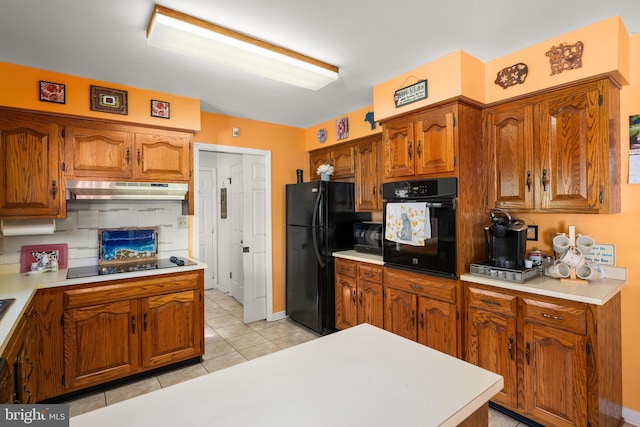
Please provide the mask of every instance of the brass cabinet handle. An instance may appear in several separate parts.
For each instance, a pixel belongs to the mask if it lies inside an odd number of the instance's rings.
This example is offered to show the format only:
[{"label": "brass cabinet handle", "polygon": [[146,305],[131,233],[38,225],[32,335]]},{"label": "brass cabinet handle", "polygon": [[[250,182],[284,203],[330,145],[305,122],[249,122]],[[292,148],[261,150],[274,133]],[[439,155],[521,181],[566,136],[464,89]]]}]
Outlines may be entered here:
[{"label": "brass cabinet handle", "polygon": [[526,349],[525,353],[527,365],[530,365],[530,344],[528,341],[526,344]]},{"label": "brass cabinet handle", "polygon": [[421,291],[425,289],[423,287],[418,285],[410,284],[410,288],[417,290],[421,290]]},{"label": "brass cabinet handle", "polygon": [[420,317],[419,323],[422,330],[424,330],[424,313],[422,313],[421,312]]},{"label": "brass cabinet handle", "polygon": [[410,318],[411,322],[411,325],[414,326],[415,324],[415,310],[413,310],[412,309]]},{"label": "brass cabinet handle", "polygon": [[360,291],[359,294],[359,303],[361,307],[363,306],[362,291]]},{"label": "brass cabinet handle", "polygon": [[481,299],[481,302],[488,305],[500,306],[500,303],[495,301],[485,299]]},{"label": "brass cabinet handle", "polygon": [[537,312],[537,314],[543,317],[554,320],[558,320],[560,321],[565,320],[565,318],[561,316],[553,315],[547,313],[541,312]]},{"label": "brass cabinet handle", "polygon": [[52,188],[51,192],[54,200],[55,200],[57,195],[58,191],[56,180],[52,180]]},{"label": "brass cabinet handle", "polygon": [[139,148],[137,151],[137,162],[139,166],[141,163],[141,151]]},{"label": "brass cabinet handle", "polygon": [[126,160],[127,164],[130,164],[130,150],[128,147],[126,150]]},{"label": "brass cabinet handle", "polygon": [[143,320],[143,328],[145,332],[147,329],[148,318],[148,314],[146,313],[144,313]]},{"label": "brass cabinet handle", "polygon": [[409,142],[408,147],[408,154],[409,160],[412,160],[412,142]]},{"label": "brass cabinet handle", "polygon": [[356,290],[354,289],[352,293],[352,300],[355,305],[356,302]]},{"label": "brass cabinet handle", "polygon": [[132,333],[135,333],[136,322],[135,321],[135,315],[132,315],[131,318],[132,329]]},{"label": "brass cabinet handle", "polygon": [[528,189],[528,192],[531,192],[531,171],[527,171],[526,185]]},{"label": "brass cabinet handle", "polygon": [[421,157],[421,142],[419,139],[418,144],[416,150],[417,152],[417,156],[419,160]]},{"label": "brass cabinet handle", "polygon": [[543,186],[543,191],[546,191],[546,187],[548,183],[547,169],[543,169],[542,174],[541,180],[540,181]]}]

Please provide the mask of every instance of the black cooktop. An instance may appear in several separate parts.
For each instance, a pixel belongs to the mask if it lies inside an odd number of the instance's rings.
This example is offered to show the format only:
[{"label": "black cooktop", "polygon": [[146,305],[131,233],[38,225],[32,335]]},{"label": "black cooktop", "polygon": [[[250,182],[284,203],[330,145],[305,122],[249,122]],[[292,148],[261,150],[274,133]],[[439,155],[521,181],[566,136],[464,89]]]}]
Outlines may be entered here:
[{"label": "black cooktop", "polygon": [[8,309],[11,304],[16,300],[12,298],[8,299],[0,299],[0,318],[2,318],[2,317]]},{"label": "black cooktop", "polygon": [[67,279],[79,278],[122,273],[160,269],[196,265],[196,263],[184,258],[170,257],[172,258],[166,258],[154,260],[149,260],[142,262],[138,262],[104,265],[97,265],[68,268]]}]

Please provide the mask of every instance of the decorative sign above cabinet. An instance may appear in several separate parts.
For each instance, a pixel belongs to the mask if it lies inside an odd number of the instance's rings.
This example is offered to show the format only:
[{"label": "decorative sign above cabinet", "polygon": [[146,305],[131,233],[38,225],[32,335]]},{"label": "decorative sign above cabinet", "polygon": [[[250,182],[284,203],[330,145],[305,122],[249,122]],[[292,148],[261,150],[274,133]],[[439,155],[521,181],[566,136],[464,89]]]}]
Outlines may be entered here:
[{"label": "decorative sign above cabinet", "polygon": [[418,82],[412,85],[396,90],[394,94],[394,102],[396,108],[427,98],[427,79]]}]

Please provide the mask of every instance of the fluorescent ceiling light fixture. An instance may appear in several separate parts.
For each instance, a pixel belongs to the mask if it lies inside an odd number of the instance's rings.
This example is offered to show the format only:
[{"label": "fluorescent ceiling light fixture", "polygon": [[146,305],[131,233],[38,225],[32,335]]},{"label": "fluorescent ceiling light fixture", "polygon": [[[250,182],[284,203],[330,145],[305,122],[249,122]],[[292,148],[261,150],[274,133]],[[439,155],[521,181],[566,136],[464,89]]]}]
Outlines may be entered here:
[{"label": "fluorescent ceiling light fixture", "polygon": [[149,45],[197,58],[250,73],[309,89],[317,90],[338,79],[338,68],[329,64],[269,43],[167,8],[156,5],[147,28],[147,41]]}]

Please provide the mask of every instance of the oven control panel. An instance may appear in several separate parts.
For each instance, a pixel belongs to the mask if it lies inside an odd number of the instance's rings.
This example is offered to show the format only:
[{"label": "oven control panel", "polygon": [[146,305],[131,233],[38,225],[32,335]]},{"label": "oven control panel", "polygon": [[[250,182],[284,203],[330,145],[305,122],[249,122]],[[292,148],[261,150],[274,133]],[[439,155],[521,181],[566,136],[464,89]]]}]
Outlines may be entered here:
[{"label": "oven control panel", "polygon": [[408,181],[403,181],[383,184],[383,197],[385,200],[396,199],[415,199],[438,196],[449,195],[455,195],[457,192],[457,178],[439,178],[437,179],[432,179]]}]

